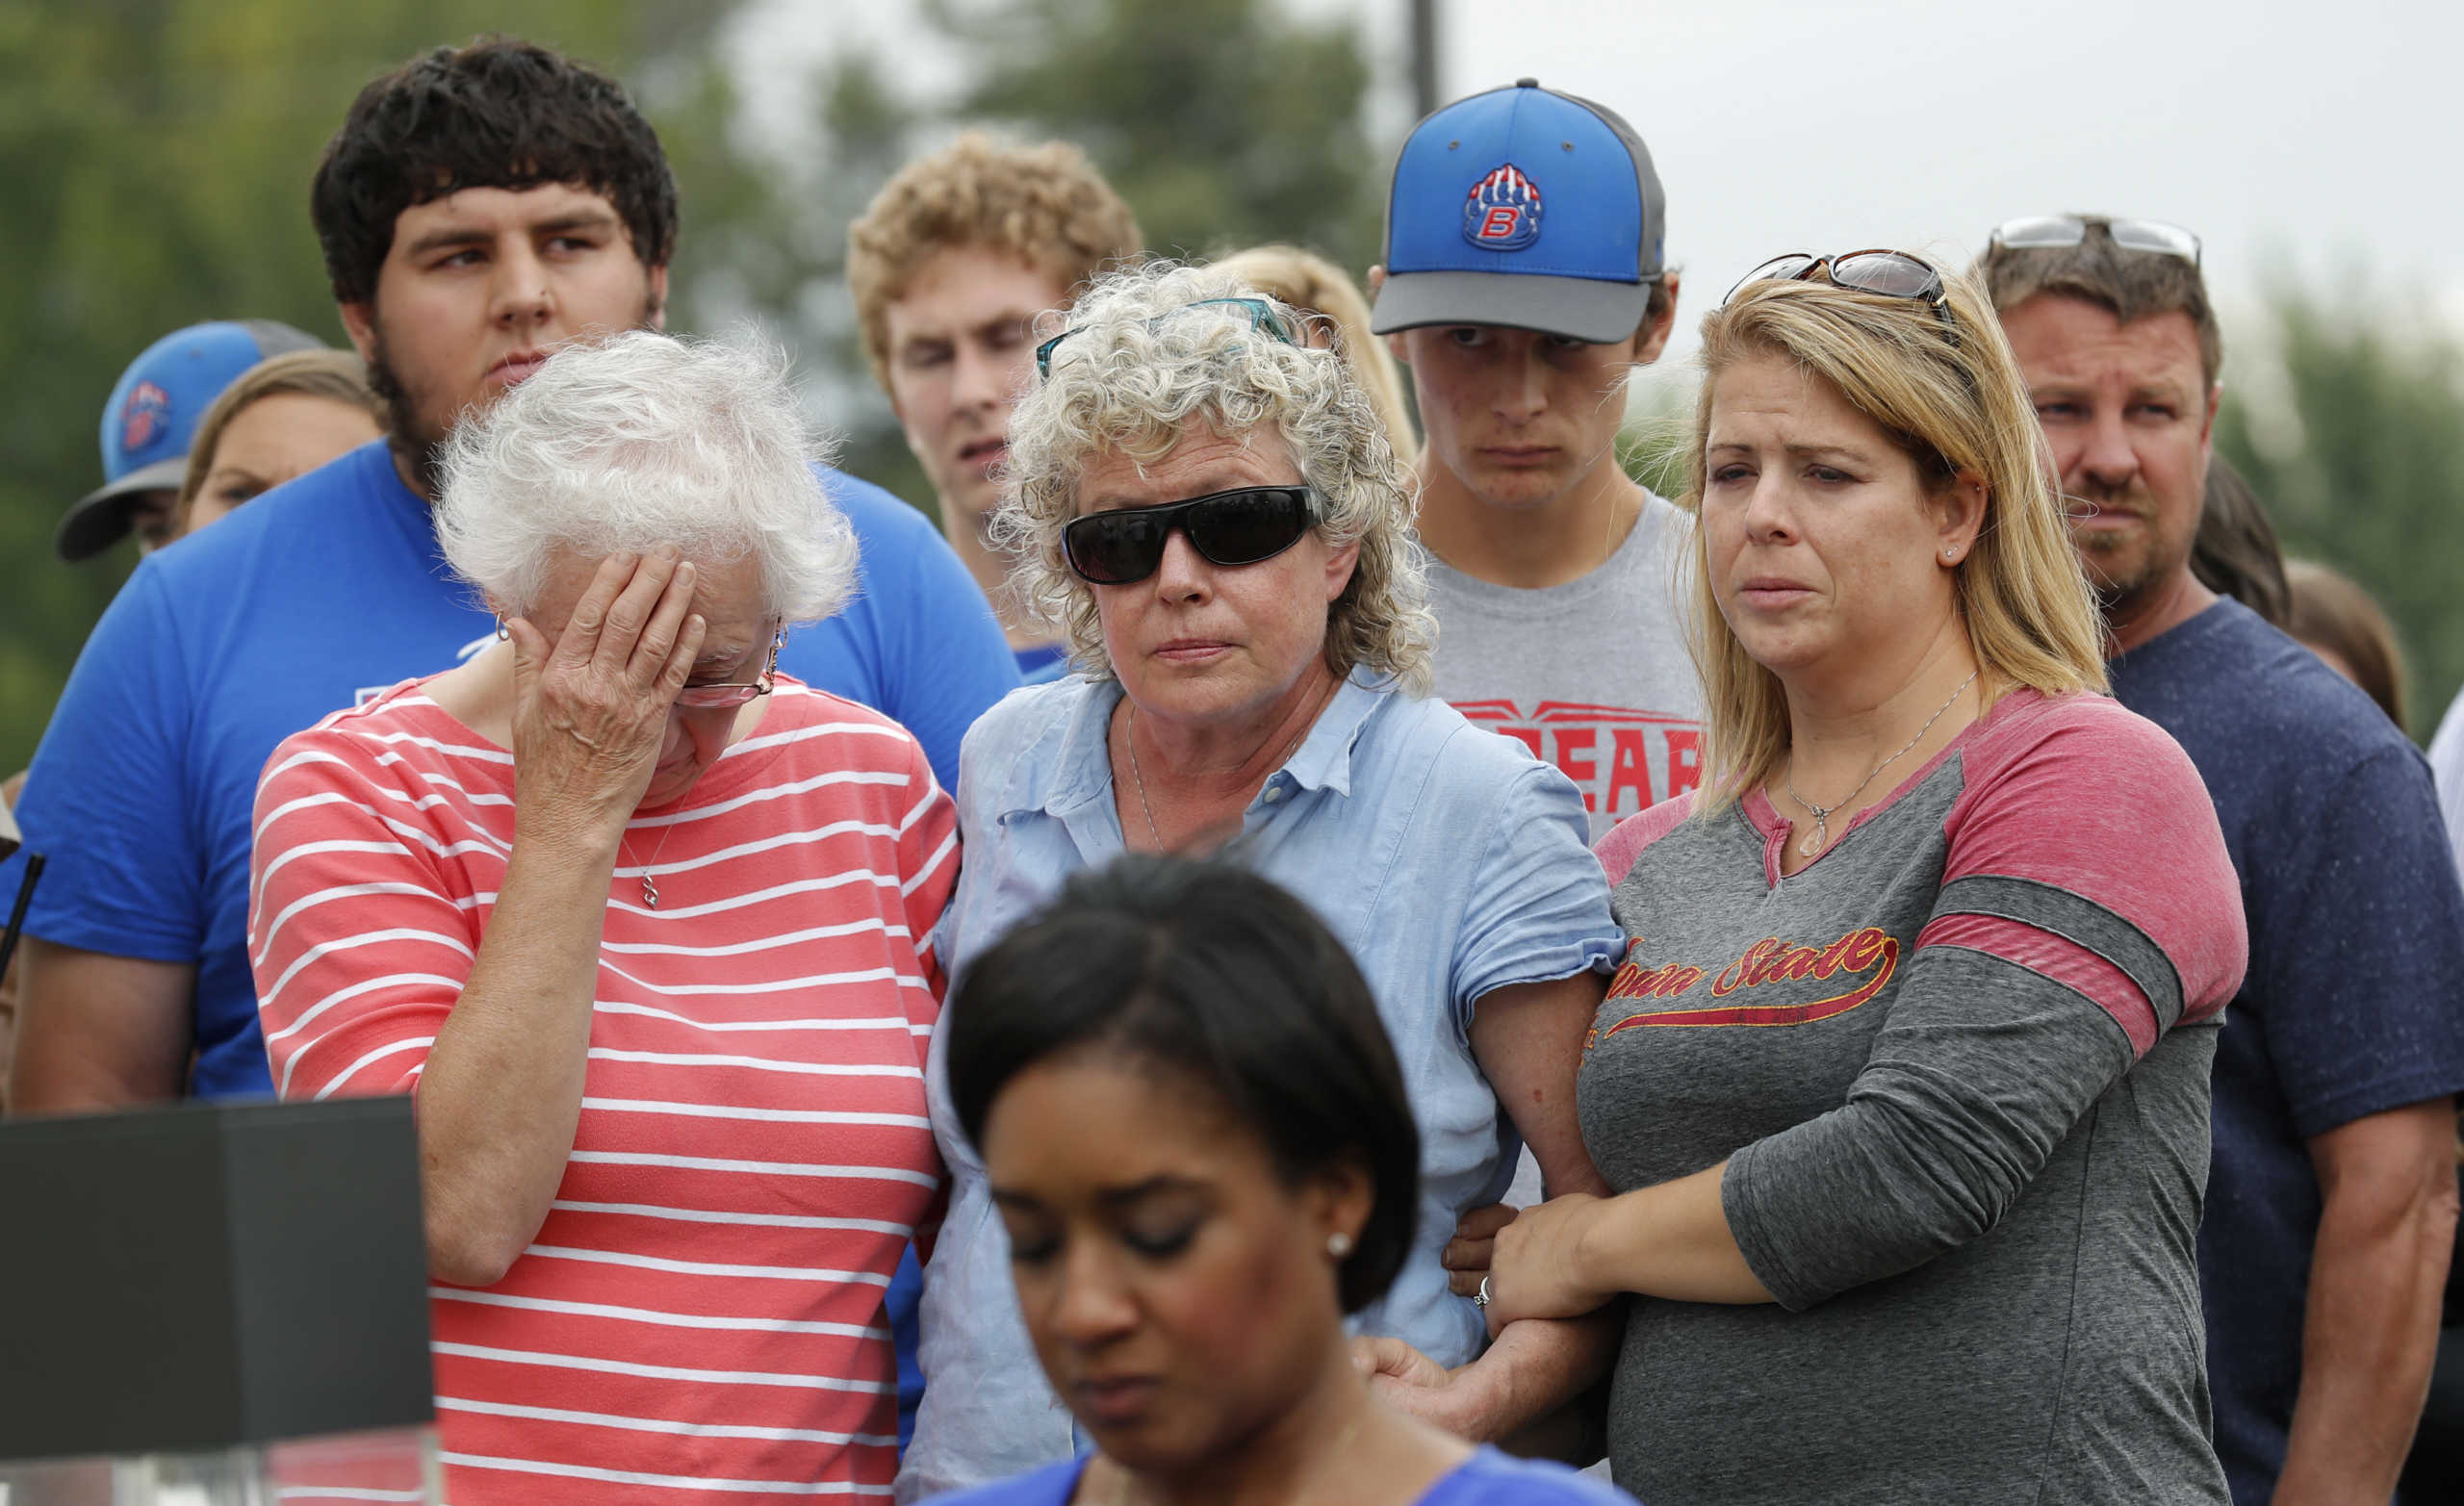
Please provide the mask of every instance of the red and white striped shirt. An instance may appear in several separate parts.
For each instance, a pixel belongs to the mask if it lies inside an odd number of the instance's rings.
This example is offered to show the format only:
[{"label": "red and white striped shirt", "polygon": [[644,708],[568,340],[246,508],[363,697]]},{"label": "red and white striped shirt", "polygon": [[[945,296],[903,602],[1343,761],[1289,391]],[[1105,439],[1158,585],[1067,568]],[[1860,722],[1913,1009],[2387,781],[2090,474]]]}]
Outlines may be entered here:
[{"label": "red and white striped shirt", "polygon": [[[940,1171],[928,1122],[921,1070],[943,983],[928,940],[959,870],[954,812],[911,734],[877,713],[782,677],[757,728],[712,764],[680,804],[634,819],[611,881],[578,1131],[552,1210],[503,1281],[486,1289],[431,1288],[440,1447],[453,1502],[742,1501],[753,1494],[886,1498],[895,1469],[895,1368],[882,1300],[906,1240],[938,1210]],[[272,1076],[285,1098],[414,1091],[429,1048],[467,979],[505,870],[513,826],[513,760],[440,708],[415,680],[285,741],[270,759],[256,803],[249,939]],[[641,903],[646,858],[659,906]]]}]

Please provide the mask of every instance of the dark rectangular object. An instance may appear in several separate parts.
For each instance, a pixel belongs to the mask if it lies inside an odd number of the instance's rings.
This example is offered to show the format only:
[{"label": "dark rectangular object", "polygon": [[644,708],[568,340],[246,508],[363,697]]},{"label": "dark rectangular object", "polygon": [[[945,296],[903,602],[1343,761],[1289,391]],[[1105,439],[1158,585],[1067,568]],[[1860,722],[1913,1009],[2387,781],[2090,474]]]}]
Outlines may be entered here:
[{"label": "dark rectangular object", "polygon": [[187,1451],[426,1422],[432,1417],[425,1265],[412,1101],[401,1097],[306,1104],[192,1104],[125,1113],[0,1121],[0,1286],[12,1309],[0,1327],[0,1460]]}]

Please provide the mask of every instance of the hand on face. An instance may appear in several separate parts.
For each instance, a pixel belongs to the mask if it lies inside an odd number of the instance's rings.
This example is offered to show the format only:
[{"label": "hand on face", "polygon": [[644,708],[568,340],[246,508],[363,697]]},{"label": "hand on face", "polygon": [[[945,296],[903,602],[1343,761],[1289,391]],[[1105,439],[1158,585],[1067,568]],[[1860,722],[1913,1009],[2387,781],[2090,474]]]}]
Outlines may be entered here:
[{"label": "hand on face", "polygon": [[670,733],[670,708],[690,675],[706,634],[705,620],[691,611],[697,569],[663,550],[648,557],[618,554],[601,563],[552,646],[533,624],[517,616],[504,624],[513,646],[515,693],[512,732],[518,818],[531,830],[543,822],[579,838],[613,838],[640,806]]}]

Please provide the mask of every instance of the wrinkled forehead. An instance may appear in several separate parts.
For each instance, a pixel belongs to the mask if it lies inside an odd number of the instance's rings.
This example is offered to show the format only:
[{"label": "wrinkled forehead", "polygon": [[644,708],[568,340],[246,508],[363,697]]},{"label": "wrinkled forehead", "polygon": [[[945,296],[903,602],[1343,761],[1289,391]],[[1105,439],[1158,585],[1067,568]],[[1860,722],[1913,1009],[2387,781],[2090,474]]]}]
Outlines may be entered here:
[{"label": "wrinkled forehead", "polygon": [[[778,625],[769,610],[759,561],[754,555],[687,549],[683,558],[694,565],[697,578],[689,611],[704,618],[706,625],[701,662],[735,663],[765,650]],[[577,606],[593,588],[604,555],[560,543],[550,548],[541,586],[529,614],[532,624],[552,640],[564,631]]]},{"label": "wrinkled forehead", "polygon": [[1243,486],[1300,484],[1304,478],[1288,444],[1272,426],[1264,424],[1228,433],[1202,424],[1156,429],[1089,451],[1077,470],[1077,511],[1145,505]]},{"label": "wrinkled forehead", "polygon": [[2002,312],[2003,328],[2025,379],[2032,388],[2109,389],[2118,393],[2160,390],[2187,398],[2195,397],[2205,386],[2205,370],[2197,327],[2189,314],[2169,309],[2126,320],[2101,304],[2055,293],[2035,295]]}]

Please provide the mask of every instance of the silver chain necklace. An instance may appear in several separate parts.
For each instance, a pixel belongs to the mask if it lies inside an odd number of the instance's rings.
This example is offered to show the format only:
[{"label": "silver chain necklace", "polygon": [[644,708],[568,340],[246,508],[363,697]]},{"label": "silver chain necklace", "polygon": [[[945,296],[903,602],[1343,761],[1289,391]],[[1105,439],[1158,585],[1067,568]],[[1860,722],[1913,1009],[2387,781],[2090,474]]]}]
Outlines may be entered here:
[{"label": "silver chain necklace", "polygon": [[1801,795],[1793,785],[1792,767],[1783,778],[1789,797],[1814,817],[1817,829],[1799,848],[1800,855],[1815,856],[1829,845],[1827,827],[1828,817],[1852,804],[1880,772],[1913,748],[1978,676],[1973,669],[1970,674],[1906,744],[1873,767],[1856,788],[1841,800],[1829,806],[1817,805]]},{"label": "silver chain necklace", "polygon": [[[1124,730],[1124,741],[1128,753],[1135,791],[1157,852],[1170,851],[1163,841],[1144,784],[1136,751],[1134,730],[1137,703],[1129,700]],[[1314,714],[1285,748],[1277,763],[1278,768],[1288,763],[1315,721]]]},{"label": "silver chain necklace", "polygon": [[[655,911],[659,904],[659,895],[652,875],[652,870],[667,840],[673,833],[675,825],[672,821],[653,851],[650,862],[643,865],[639,879],[644,906]],[[629,854],[629,829],[622,843]]]}]

